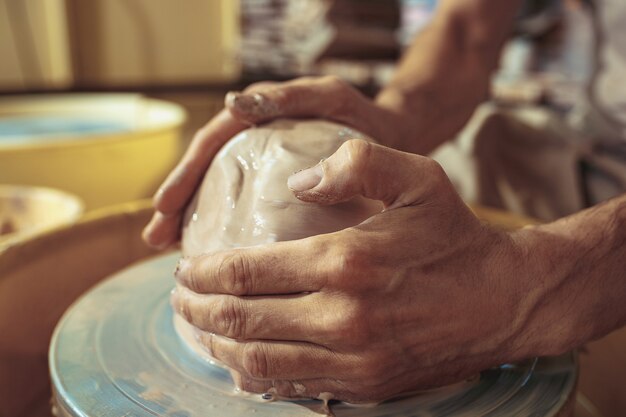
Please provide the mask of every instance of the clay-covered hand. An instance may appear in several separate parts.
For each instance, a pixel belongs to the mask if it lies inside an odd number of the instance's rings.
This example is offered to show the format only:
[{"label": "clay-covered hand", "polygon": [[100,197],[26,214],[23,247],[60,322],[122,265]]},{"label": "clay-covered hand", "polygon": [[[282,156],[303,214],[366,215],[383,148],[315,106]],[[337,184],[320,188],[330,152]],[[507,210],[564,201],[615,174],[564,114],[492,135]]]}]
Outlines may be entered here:
[{"label": "clay-covered hand", "polygon": [[144,231],[144,239],[149,245],[161,249],[166,248],[178,240],[180,231],[180,221],[185,207],[199,184],[211,161],[222,146],[231,138],[249,126],[282,117],[312,117],[337,121],[355,128],[380,140],[384,145],[395,146],[398,141],[408,131],[411,117],[378,105],[364,96],[344,81],[335,76],[320,77],[306,77],[283,83],[265,82],[254,84],[241,93],[232,92],[227,95],[225,101],[226,108],[197,132],[184,156],[159,189],[154,199],[155,213],[150,223]]},{"label": "clay-covered hand", "polygon": [[175,307],[199,332],[200,339],[213,356],[238,372],[239,385],[246,391],[265,392],[274,387],[279,395],[294,397],[316,397],[325,392],[348,402],[379,401],[406,392],[457,381],[495,365],[528,356],[531,349],[525,334],[525,297],[530,284],[519,277],[520,253],[514,236],[493,229],[480,222],[461,200],[441,168],[431,159],[358,140],[350,140],[325,162],[292,176],[287,183],[301,201],[331,204],[359,195],[384,202],[385,210],[359,225],[337,232],[298,240],[225,251],[182,260],[177,273],[179,288],[172,297]]}]

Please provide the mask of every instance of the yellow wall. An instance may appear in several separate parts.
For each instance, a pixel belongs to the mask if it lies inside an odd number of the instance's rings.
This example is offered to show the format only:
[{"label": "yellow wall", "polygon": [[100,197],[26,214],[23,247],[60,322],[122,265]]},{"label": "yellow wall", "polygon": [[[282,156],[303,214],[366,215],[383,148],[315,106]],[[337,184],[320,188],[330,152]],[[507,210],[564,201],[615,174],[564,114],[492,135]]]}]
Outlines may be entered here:
[{"label": "yellow wall", "polygon": [[69,0],[73,26],[73,39],[76,43],[76,68],[82,83],[89,84],[121,85],[188,84],[233,80],[239,73],[235,58],[239,30],[237,1],[226,0],[112,0]]},{"label": "yellow wall", "polygon": [[112,87],[199,84],[235,80],[240,74],[236,57],[239,33],[238,1],[226,0],[0,0],[0,90],[33,89],[78,86]]},{"label": "yellow wall", "polygon": [[65,0],[0,0],[0,89],[5,90],[48,88],[60,88],[69,86],[72,81],[72,72],[68,36],[68,28],[66,19]]}]

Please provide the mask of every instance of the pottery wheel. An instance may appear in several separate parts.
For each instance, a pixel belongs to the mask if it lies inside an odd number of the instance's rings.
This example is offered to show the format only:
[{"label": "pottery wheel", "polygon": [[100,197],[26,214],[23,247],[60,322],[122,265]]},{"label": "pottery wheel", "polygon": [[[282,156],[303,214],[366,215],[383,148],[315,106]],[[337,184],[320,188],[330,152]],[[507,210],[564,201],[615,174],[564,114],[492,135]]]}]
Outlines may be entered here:
[{"label": "pottery wheel", "polygon": [[[205,416],[236,417],[245,416],[280,417],[319,416],[320,400],[266,402],[257,394],[236,393],[229,372],[199,357],[182,341],[174,330],[172,309],[169,304],[169,294],[173,286],[172,272],[180,254],[174,253],[144,262],[123,271],[104,281],[75,302],[59,323],[52,340],[49,356],[55,407],[58,416],[93,416],[104,417],[164,415],[182,417]],[[577,368],[574,355],[570,353],[556,358],[532,360],[517,364],[505,365],[482,372],[476,380],[369,407],[360,407],[339,403],[331,407],[337,417],[500,416],[556,416],[575,388]]]}]

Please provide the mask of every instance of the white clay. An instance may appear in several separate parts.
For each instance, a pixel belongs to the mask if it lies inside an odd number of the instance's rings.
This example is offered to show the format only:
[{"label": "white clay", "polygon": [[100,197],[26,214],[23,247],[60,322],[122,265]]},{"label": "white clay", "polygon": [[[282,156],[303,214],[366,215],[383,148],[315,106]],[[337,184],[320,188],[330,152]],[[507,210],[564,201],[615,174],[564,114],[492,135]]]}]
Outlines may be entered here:
[{"label": "white clay", "polygon": [[[183,256],[196,256],[208,252],[302,238],[343,229],[357,224],[381,210],[383,205],[377,202],[358,197],[344,203],[328,206],[302,202],[296,198],[287,186],[287,178],[295,172],[317,164],[321,159],[329,157],[347,140],[355,138],[371,140],[361,133],[339,124],[323,121],[309,121],[279,120],[263,126],[246,130],[230,140],[214,159],[188,209],[183,223],[182,244]],[[174,322],[179,336],[197,353],[214,363],[209,352],[201,348],[188,323],[178,317]],[[332,394],[324,393],[331,399]]]},{"label": "white clay", "polygon": [[325,206],[298,201],[287,186],[287,178],[295,172],[317,164],[321,159],[329,157],[348,139],[357,138],[371,140],[361,133],[339,124],[323,121],[311,121],[279,120],[263,126],[249,129],[232,138],[215,158],[189,207],[183,224],[182,249],[184,256],[193,256],[208,252],[238,247],[250,246],[279,241],[292,240],[339,230],[359,223],[382,209],[381,203],[361,198],[356,198],[348,202],[331,206]]}]

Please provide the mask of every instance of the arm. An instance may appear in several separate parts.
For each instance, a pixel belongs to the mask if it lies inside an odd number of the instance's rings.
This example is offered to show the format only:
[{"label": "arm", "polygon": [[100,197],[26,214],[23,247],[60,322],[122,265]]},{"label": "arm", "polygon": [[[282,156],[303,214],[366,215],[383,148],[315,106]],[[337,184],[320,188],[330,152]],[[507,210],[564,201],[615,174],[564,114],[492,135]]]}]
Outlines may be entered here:
[{"label": "arm", "polygon": [[528,326],[534,327],[521,330],[526,333],[544,334],[543,338],[535,337],[529,353],[543,355],[560,353],[601,337],[626,324],[626,194],[617,198],[546,225],[523,229],[515,235],[521,247],[526,248],[523,258],[526,264],[527,278],[531,284],[523,313],[528,319]]},{"label": "arm", "polygon": [[380,93],[376,99],[376,103],[413,119],[410,129],[398,136],[402,141],[386,144],[402,150],[426,154],[451,137],[463,127],[475,109],[488,95],[491,74],[497,66],[501,48],[510,33],[514,16],[521,4],[520,0],[494,2],[489,0],[469,1],[445,0],[440,3],[434,20],[424,32],[418,36],[403,58],[393,79]]}]

